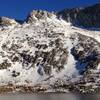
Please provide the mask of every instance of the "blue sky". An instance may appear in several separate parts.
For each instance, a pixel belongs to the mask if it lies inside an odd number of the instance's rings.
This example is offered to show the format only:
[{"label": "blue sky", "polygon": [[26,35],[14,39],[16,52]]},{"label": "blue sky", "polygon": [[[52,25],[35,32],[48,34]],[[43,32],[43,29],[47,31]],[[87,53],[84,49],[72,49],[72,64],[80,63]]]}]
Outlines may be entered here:
[{"label": "blue sky", "polygon": [[6,16],[11,18],[20,19],[25,19],[27,15],[31,10],[35,9],[39,9],[51,11],[59,11],[66,8],[80,7],[83,6],[83,7],[85,6],[92,5],[96,3],[100,3],[100,0],[0,0],[0,16]]}]

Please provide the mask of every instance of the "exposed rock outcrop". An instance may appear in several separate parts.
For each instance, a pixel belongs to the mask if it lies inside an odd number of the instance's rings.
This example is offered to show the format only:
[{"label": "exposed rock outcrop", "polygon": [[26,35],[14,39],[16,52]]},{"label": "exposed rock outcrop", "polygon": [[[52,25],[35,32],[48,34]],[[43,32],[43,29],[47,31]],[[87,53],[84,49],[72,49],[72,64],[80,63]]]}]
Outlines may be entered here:
[{"label": "exposed rock outcrop", "polygon": [[98,4],[88,7],[84,8],[80,8],[66,9],[59,12],[58,11],[58,16],[60,16],[67,21],[71,21],[70,22],[74,24],[72,25],[75,25],[87,27],[95,27],[100,28],[100,5],[98,2]]},{"label": "exposed rock outcrop", "polygon": [[0,17],[0,25],[4,26],[8,26],[17,25],[18,23],[13,19],[12,19],[5,17]]},{"label": "exposed rock outcrop", "polygon": [[[96,31],[88,30],[76,27],[62,19],[61,18],[59,19],[57,15],[46,11],[32,11],[27,18],[27,20],[22,24],[17,24],[17,22],[12,19],[2,17],[0,23],[1,26],[6,26],[6,28],[2,27],[0,27],[0,78],[0,85],[4,85],[0,89],[5,92],[6,91],[5,89],[9,90],[12,91],[18,89],[22,92],[26,91],[30,92],[47,92],[51,91],[56,92],[69,92],[67,91],[76,92],[82,92],[88,93],[100,91],[100,82],[98,78],[100,78],[100,31]],[[70,16],[72,23],[77,17],[75,19],[75,14],[73,18],[73,15],[72,13],[73,11],[78,14],[79,12],[84,10],[86,9],[76,9],[71,12],[70,11],[71,17]],[[8,27],[15,25],[16,25],[16,27]],[[70,9],[69,9],[67,14],[69,14]],[[98,12],[97,10],[97,14],[98,16]],[[86,8],[89,9],[91,8]],[[3,87],[5,88],[4,90]]]},{"label": "exposed rock outcrop", "polygon": [[46,11],[38,10],[39,11],[33,10],[28,16],[26,20],[27,23],[33,23],[37,20],[50,18],[55,15],[52,14],[54,13],[50,13]]}]

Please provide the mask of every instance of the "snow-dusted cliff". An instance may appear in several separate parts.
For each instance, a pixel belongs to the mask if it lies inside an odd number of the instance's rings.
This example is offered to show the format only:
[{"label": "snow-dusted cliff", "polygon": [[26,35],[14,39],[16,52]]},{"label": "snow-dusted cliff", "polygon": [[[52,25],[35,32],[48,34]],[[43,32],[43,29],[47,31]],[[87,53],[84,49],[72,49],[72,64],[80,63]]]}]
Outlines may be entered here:
[{"label": "snow-dusted cliff", "polygon": [[[56,91],[72,91],[76,90],[79,91],[80,89],[76,88],[81,84],[80,82],[84,81],[84,87],[87,83],[89,86],[92,85],[95,87],[98,87],[97,83],[99,84],[100,82],[98,78],[99,74],[98,77],[94,79],[94,82],[87,82],[92,74],[91,74],[87,72],[93,71],[94,75],[92,78],[99,73],[100,65],[100,31],[95,31],[78,28],[65,21],[62,19],[58,19],[58,18],[55,14],[46,12],[47,11],[32,11],[29,15],[26,20],[23,24],[18,23],[12,19],[5,18],[5,17],[1,18],[0,25],[0,85],[7,85],[11,84],[16,85],[23,85],[38,86],[36,85],[42,86],[46,88],[45,92]],[[73,89],[69,89],[71,88],[68,86],[73,86]]]}]

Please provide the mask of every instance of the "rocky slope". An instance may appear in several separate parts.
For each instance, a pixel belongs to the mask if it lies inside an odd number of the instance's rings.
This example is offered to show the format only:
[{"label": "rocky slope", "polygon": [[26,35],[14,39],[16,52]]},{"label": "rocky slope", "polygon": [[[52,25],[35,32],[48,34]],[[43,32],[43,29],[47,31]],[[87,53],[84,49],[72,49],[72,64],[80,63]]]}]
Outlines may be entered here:
[{"label": "rocky slope", "polygon": [[84,8],[80,8],[66,9],[61,11],[57,13],[58,15],[59,16],[60,16],[67,21],[71,21],[70,22],[74,24],[72,25],[75,25],[87,27],[95,27],[100,28],[100,3],[99,3],[97,4],[96,4],[92,6]]},{"label": "rocky slope", "polygon": [[[16,91],[23,91],[23,90],[27,92],[28,90],[32,92],[69,92],[67,91],[76,92],[100,92],[98,86],[99,88],[100,83],[99,79],[100,75],[99,76],[100,70],[100,31],[92,31],[80,28],[78,28],[67,22],[62,19],[58,19],[58,16],[52,13],[51,13],[44,11],[32,11],[29,15],[26,20],[23,24],[21,24],[12,19],[6,18],[4,17],[0,19],[0,80],[1,90],[5,91],[4,86],[7,90]],[[9,85],[9,88],[5,87]],[[13,89],[11,88],[14,87]]]}]

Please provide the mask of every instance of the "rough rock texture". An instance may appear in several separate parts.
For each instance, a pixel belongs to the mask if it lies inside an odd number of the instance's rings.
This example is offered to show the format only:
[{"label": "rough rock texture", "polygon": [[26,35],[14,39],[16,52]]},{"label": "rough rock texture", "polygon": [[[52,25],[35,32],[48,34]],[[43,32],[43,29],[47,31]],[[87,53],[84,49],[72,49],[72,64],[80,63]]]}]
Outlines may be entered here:
[{"label": "rough rock texture", "polygon": [[38,20],[41,19],[51,18],[53,15],[53,13],[50,13],[46,11],[38,10],[39,11],[33,10],[28,16],[26,20],[27,23],[32,23],[38,19]]},{"label": "rough rock texture", "polygon": [[99,84],[99,79],[98,79],[100,71],[100,31],[92,31],[72,26],[72,24],[67,22],[62,19],[58,19],[58,18],[55,14],[44,11],[32,11],[27,18],[27,20],[22,24],[8,24],[9,21],[9,23],[16,22],[11,20],[7,18],[3,18],[6,19],[1,21],[2,23],[0,29],[0,80],[1,90],[6,91],[6,89],[10,91],[21,91],[42,92],[70,92],[68,91],[75,92],[87,92],[85,93],[98,92],[99,94]]},{"label": "rough rock texture", "polygon": [[[78,36],[78,44],[74,46],[71,50],[71,52],[73,55],[75,59],[76,61],[77,59],[76,68],[79,69],[80,69],[80,75],[82,73],[83,75],[84,71],[86,71],[88,67],[91,68],[96,68],[100,62],[100,53],[99,49],[100,47],[100,43],[93,39],[93,38],[82,35],[81,36],[78,32],[77,38]],[[74,36],[74,39],[72,35],[72,37],[74,40],[75,38]]]},{"label": "rough rock texture", "polygon": [[98,2],[98,4],[88,7],[84,8],[80,8],[66,9],[59,12],[58,13],[59,16],[63,16],[61,17],[67,21],[69,21],[73,23],[73,25],[80,25],[78,26],[82,25],[80,26],[91,27],[95,27],[100,28],[100,5]]},{"label": "rough rock texture", "polygon": [[18,24],[14,19],[12,19],[5,17],[0,17],[0,25],[3,26],[10,26]]}]

